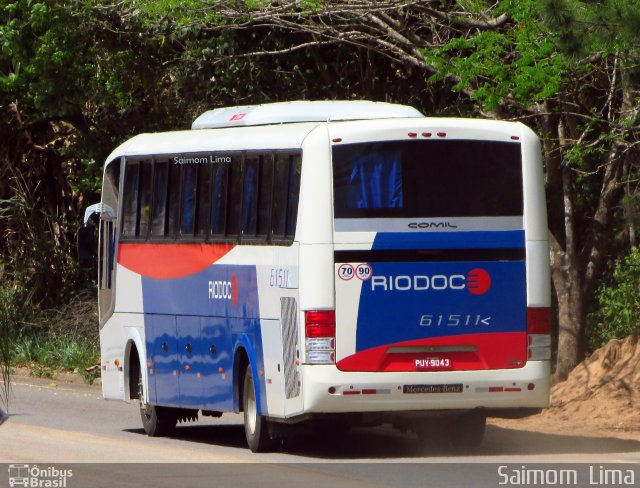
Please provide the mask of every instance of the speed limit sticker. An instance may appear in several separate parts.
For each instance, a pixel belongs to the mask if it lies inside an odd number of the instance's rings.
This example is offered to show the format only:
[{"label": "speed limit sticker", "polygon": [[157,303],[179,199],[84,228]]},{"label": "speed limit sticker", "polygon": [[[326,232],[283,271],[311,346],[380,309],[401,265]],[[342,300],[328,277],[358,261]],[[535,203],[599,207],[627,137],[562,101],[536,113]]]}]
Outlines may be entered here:
[{"label": "speed limit sticker", "polygon": [[371,278],[372,276],[372,271],[371,266],[366,263],[362,263],[364,264],[359,264],[356,268],[356,276],[361,280],[367,280]]},{"label": "speed limit sticker", "polygon": [[341,279],[346,281],[351,280],[354,276],[354,269],[352,265],[348,264],[343,264],[339,267],[338,271],[338,275]]}]

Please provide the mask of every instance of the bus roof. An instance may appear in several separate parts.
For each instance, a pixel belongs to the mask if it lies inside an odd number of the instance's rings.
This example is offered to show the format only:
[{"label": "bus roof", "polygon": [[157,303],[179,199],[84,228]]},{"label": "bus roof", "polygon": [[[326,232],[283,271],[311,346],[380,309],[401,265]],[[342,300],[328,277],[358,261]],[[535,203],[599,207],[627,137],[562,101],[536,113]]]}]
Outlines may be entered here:
[{"label": "bus roof", "polygon": [[352,101],[295,101],[243,106],[225,107],[205,112],[193,122],[192,129],[204,129],[291,123],[308,122],[325,122],[341,120],[355,120],[393,118],[424,117],[419,111],[410,106],[380,102],[356,100]]},{"label": "bus roof", "polygon": [[248,133],[246,129],[238,127],[221,130],[215,129],[176,131],[140,134],[126,141],[114,150],[107,158],[107,164],[116,158],[124,156],[129,157],[154,155],[194,153],[206,151],[235,151],[257,149],[265,150],[292,149],[300,148],[305,137],[320,124],[316,122],[293,124],[283,131],[281,125],[262,126],[259,131]]},{"label": "bus roof", "polygon": [[[359,101],[361,102],[294,102],[269,104],[250,107],[243,126],[222,126],[218,128],[140,134],[126,141],[114,150],[107,158],[107,164],[120,157],[127,157],[198,153],[203,152],[227,152],[253,150],[282,150],[299,149],[311,131],[321,125],[328,125],[331,137],[346,138],[353,143],[366,141],[373,137],[380,140],[405,139],[408,133],[423,134],[423,128],[439,137],[442,130],[447,139],[465,138],[482,139],[489,137],[495,140],[512,141],[533,133],[522,124],[512,122],[478,119],[444,118],[425,118],[416,110],[407,106],[384,103]],[[318,118],[319,120],[304,122],[294,122],[295,117],[303,117],[302,109],[309,106],[309,113],[306,118]],[[233,107],[219,110],[219,117],[229,119],[232,110],[240,110],[244,107]],[[352,115],[361,110],[359,118],[346,117],[348,106],[353,108]],[[274,117],[271,123],[253,125],[257,120],[265,121],[269,113]],[[379,112],[375,112],[372,107],[377,107]],[[384,109],[389,109],[385,116]]]},{"label": "bus roof", "polygon": [[[121,156],[172,154],[217,150],[231,151],[249,149],[253,147],[263,149],[288,149],[299,148],[307,134],[320,123],[357,120],[423,118],[422,114],[415,108],[403,105],[380,102],[362,101],[293,101],[247,106],[225,107],[206,112],[194,120],[191,131],[174,131],[161,133],[141,134],[129,139],[113,151],[107,159],[108,163]],[[260,126],[260,130],[249,134],[244,127]],[[290,124],[286,130],[282,130],[282,124]]]}]

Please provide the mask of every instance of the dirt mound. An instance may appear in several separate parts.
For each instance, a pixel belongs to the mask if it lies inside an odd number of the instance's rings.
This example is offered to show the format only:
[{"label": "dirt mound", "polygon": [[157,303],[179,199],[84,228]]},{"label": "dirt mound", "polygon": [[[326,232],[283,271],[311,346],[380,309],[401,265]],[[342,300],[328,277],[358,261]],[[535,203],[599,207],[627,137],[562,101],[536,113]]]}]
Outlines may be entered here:
[{"label": "dirt mound", "polygon": [[595,423],[607,430],[640,430],[640,412],[637,407],[640,403],[640,343],[637,333],[624,340],[613,340],[595,352],[573,370],[566,381],[558,384],[551,391],[551,407],[542,416],[552,415],[578,423]]},{"label": "dirt mound", "polygon": [[517,421],[497,420],[496,424],[512,428],[574,434],[598,434],[626,433],[634,437],[640,435],[640,365],[640,339],[637,333],[623,340],[613,340],[596,351],[573,370],[567,380],[554,386],[551,391],[550,407],[538,415]]}]

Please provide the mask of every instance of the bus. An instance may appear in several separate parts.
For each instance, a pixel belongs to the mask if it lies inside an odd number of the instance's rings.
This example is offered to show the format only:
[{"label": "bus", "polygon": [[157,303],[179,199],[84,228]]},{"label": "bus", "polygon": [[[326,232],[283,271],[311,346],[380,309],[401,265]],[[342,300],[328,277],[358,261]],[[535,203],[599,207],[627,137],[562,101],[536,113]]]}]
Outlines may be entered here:
[{"label": "bus", "polygon": [[272,450],[295,424],[329,425],[336,428],[385,424],[414,432],[421,438],[468,446],[481,444],[488,416],[519,418],[548,406],[551,344],[549,252],[540,140],[521,122],[425,117],[413,107],[369,101],[300,101],[220,108],[200,115],[189,130],[138,135],[120,145],[106,160],[101,202],[86,210],[85,224],[99,214],[98,272],[102,391],[107,400],[139,401],[143,428],[149,436],[170,435],[178,422],[242,411],[248,447],[254,452]]}]

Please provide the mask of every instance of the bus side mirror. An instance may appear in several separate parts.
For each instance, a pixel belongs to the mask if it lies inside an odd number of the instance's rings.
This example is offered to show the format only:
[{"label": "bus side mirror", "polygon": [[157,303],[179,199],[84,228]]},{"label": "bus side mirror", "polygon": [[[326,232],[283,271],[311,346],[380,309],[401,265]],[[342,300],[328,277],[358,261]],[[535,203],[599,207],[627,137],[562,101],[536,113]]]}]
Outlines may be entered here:
[{"label": "bus side mirror", "polygon": [[92,269],[96,266],[97,247],[97,243],[95,227],[93,224],[79,228],[77,236],[77,249],[79,265],[81,269]]}]

